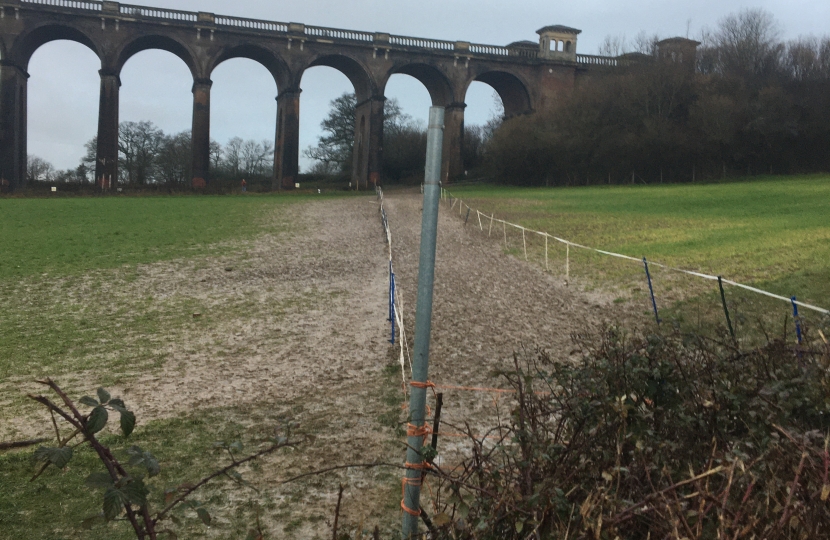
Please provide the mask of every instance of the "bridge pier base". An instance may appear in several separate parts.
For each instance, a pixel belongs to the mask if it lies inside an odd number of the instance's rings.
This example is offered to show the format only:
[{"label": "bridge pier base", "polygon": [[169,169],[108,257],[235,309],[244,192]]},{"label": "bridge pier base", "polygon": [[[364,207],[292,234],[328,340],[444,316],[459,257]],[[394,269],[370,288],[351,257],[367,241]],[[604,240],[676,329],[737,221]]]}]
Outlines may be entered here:
[{"label": "bridge pier base", "polygon": [[209,179],[210,153],[210,94],[212,83],[209,79],[198,79],[194,81],[192,92],[194,97],[192,128],[192,186],[198,188],[206,186]]},{"label": "bridge pier base", "polygon": [[23,188],[26,182],[27,164],[27,83],[29,75],[26,71],[14,65],[5,62],[0,65],[0,187],[3,191]]},{"label": "bridge pier base", "polygon": [[119,97],[121,82],[119,76],[114,73],[101,70],[100,96],[95,173],[95,183],[103,189],[112,189],[118,182],[118,154],[119,132]]},{"label": "bridge pier base", "polygon": [[372,189],[381,183],[382,165],[382,149],[385,96],[374,96],[356,106],[355,123],[355,138],[352,177],[353,184],[359,189]]},{"label": "bridge pier base", "polygon": [[445,124],[443,144],[442,169],[441,180],[444,184],[449,184],[463,175],[464,171],[464,167],[462,155],[462,150],[464,134],[464,112],[466,107],[466,103],[452,103],[445,108]]},{"label": "bridge pier base", "polygon": [[282,91],[277,98],[278,105],[277,110],[277,123],[274,166],[274,180],[272,184],[272,189],[294,189],[299,172],[299,133],[300,129],[299,122],[301,89]]}]

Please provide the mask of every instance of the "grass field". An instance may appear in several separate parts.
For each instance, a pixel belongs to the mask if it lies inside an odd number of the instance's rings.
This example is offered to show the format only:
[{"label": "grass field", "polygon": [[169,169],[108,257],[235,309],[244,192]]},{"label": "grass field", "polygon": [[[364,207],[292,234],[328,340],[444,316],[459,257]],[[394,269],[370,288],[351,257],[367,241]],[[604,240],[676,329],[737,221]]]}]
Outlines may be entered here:
[{"label": "grass field", "polygon": [[[25,418],[42,420],[24,394],[34,378],[52,376],[77,400],[80,389],[100,385],[134,390],[140,376],[160,377],[174,347],[180,354],[205,354],[216,363],[256,353],[241,340],[237,349],[231,349],[227,338],[268,321],[283,325],[285,309],[304,310],[328,298],[313,290],[300,290],[274,301],[262,302],[263,293],[245,291],[223,296],[206,284],[202,295],[193,295],[193,276],[205,275],[229,279],[245,272],[259,238],[276,238],[279,243],[303,233],[303,227],[289,220],[294,206],[328,196],[292,194],[279,196],[62,198],[58,199],[0,199],[0,421],[0,441],[24,439],[18,423]],[[330,431],[319,419],[329,413],[320,405],[308,412],[306,402],[264,395],[257,407],[240,407],[230,398],[225,406],[195,409],[172,417],[152,420],[138,415],[139,428],[129,442],[112,433],[103,440],[118,450],[137,443],[162,459],[162,474],[153,481],[155,503],[162,506],[163,488],[196,479],[228,461],[213,449],[215,441],[244,441],[249,452],[269,433],[263,426],[275,426],[286,416],[303,418],[304,432]],[[132,532],[124,523],[85,531],[81,520],[100,511],[101,494],[83,486],[87,475],[100,467],[91,451],[81,446],[66,471],[51,470],[36,482],[29,482],[35,468],[29,450],[0,454],[0,538],[65,539],[132,538]],[[323,516],[310,516],[297,501],[309,502],[308,484],[286,486],[277,497],[267,493],[254,497],[221,483],[203,492],[201,500],[215,508],[225,508],[222,524],[207,530],[191,511],[179,529],[185,538],[244,538],[257,517],[251,505],[238,505],[239,500],[257,500],[270,519],[283,524],[285,533]],[[384,375],[375,387],[397,389]],[[400,488],[389,480],[390,494]],[[166,398],[176,403],[180,398],[173,393]]]},{"label": "grass field", "polygon": [[[244,249],[244,242],[261,234],[286,232],[286,227],[266,217],[294,202],[305,200],[305,196],[275,197],[148,197],[32,199],[0,199],[0,291],[0,324],[5,330],[0,346],[0,377],[87,369],[101,360],[101,355],[113,350],[120,351],[119,358],[107,364],[127,364],[144,355],[148,340],[162,328],[172,330],[194,326],[189,316],[201,308],[192,298],[153,298],[152,294],[137,295],[127,304],[111,303],[113,279],[127,287],[137,266],[173,259],[199,260],[208,256],[221,256]],[[228,310],[245,309],[243,300],[239,306],[228,306]]]},{"label": "grass field", "polygon": [[185,256],[196,256],[215,251],[222,241],[245,240],[267,231],[262,211],[308,198],[304,196],[284,197],[178,197],[64,198],[46,199],[0,199],[0,274],[7,278],[43,274],[59,277],[126,265],[143,264]]},{"label": "grass field", "polygon": [[[761,287],[783,296],[797,295],[801,299],[826,307],[830,306],[830,176],[808,176],[792,178],[769,178],[745,182],[698,185],[586,187],[546,189],[542,188],[466,187],[450,188],[453,194],[483,212],[537,230],[545,231],[578,243],[635,257],[647,256],[651,260],[677,267],[692,269]],[[590,278],[591,270],[583,268],[584,274]]]},{"label": "grass field", "polygon": [[[0,439],[16,435],[3,424],[7,418],[25,418],[32,409],[18,387],[38,376],[53,375],[75,390],[88,382],[129,389],[140,374],[158,375],[170,357],[169,344],[180,344],[179,354],[204,353],[219,362],[256,353],[241,339],[235,349],[215,335],[233,336],[266,320],[275,327],[290,325],[283,313],[306,309],[305,305],[331,305],[332,298],[310,288],[264,303],[257,292],[221,295],[206,285],[199,296],[176,287],[176,281],[213,272],[227,278],[244,269],[253,241],[266,235],[285,239],[304,232],[281,215],[296,205],[321,196],[293,196],[0,199]],[[830,177],[803,177],[714,185],[545,189],[462,187],[450,190],[472,206],[509,221],[595,247],[724,276],[828,307],[830,303],[830,225],[827,221]],[[260,426],[276,423],[283,415],[302,415],[305,427],[316,436],[334,431],[321,419],[332,412],[320,404],[282,399],[279,395],[263,397],[264,404],[252,412],[233,403],[146,422],[139,416],[138,443],[164,458],[160,487],[196,478],[215,467],[217,458],[211,447],[219,439],[261,440]],[[0,538],[101,539],[102,529],[83,531],[80,520],[99,509],[99,495],[83,486],[83,480],[96,463],[91,453],[79,448],[77,459],[67,471],[52,471],[38,482],[28,483],[33,469],[29,451],[0,454]],[[615,259],[573,252],[571,274],[598,287],[615,286],[617,277],[639,280],[638,285],[623,284],[633,298],[645,299],[640,266]],[[310,519],[324,520],[327,516],[301,514],[308,485],[298,485],[275,497],[266,494],[260,502],[271,517],[299,532]],[[187,538],[240,538],[253,521],[253,510],[243,508],[227,516],[223,528],[206,532],[194,515],[188,516]],[[367,383],[376,390],[378,425],[394,424],[398,410],[395,370]],[[214,507],[231,508],[241,497],[221,485],[204,493]],[[390,472],[382,481],[395,505],[401,485]],[[692,289],[716,317],[720,308],[711,291],[704,294]],[[529,238],[531,261],[544,262],[539,238]],[[106,529],[107,538],[130,539],[130,531],[120,525]],[[521,254],[521,235],[512,231],[507,247],[512,253]],[[657,271],[656,287],[661,303],[669,287]],[[564,249],[551,249],[551,264],[562,268]],[[125,445],[116,434],[105,439],[117,447]],[[391,517],[400,509],[392,507],[383,510]],[[735,324],[744,324],[739,308]],[[774,305],[786,314],[787,305]]]}]

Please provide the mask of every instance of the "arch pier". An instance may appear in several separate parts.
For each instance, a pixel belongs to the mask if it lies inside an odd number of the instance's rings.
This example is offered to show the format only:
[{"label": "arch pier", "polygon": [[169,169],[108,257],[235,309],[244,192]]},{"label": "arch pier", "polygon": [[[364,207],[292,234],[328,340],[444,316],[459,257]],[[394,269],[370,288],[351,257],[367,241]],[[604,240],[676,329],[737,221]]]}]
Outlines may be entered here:
[{"label": "arch pier", "polygon": [[118,180],[118,133],[120,73],[127,60],[145,49],[164,49],[184,60],[193,75],[192,174],[194,187],[210,182],[210,107],[211,73],[218,64],[233,57],[246,57],[262,64],[272,73],[278,87],[273,188],[293,189],[299,170],[299,145],[300,83],[304,70],[317,65],[331,66],[345,74],[353,84],[357,98],[353,183],[364,188],[381,182],[384,88],[392,73],[411,74],[428,89],[434,105],[447,107],[443,181],[451,181],[463,173],[462,150],[466,91],[472,81],[481,81],[493,87],[504,103],[506,117],[548,109],[562,93],[572,90],[577,80],[622,65],[617,58],[580,55],[576,52],[578,30],[563,26],[548,26],[539,30],[539,42],[519,41],[506,46],[475,44],[250,19],[92,0],[0,0],[0,180],[13,190],[26,184],[26,96],[29,59],[39,47],[53,40],[73,40],[88,46],[101,60],[101,82],[96,173],[96,180],[114,188]]}]

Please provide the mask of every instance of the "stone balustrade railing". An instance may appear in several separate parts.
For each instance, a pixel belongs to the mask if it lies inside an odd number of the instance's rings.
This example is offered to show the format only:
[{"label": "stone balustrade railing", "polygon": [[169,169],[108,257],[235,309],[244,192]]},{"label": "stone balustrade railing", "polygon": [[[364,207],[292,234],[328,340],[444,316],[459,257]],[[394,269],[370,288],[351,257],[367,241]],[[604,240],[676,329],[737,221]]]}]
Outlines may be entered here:
[{"label": "stone balustrade railing", "polygon": [[590,65],[611,67],[615,67],[619,65],[618,59],[615,57],[611,57],[577,54],[577,63],[585,65]]},{"label": "stone balustrade railing", "polygon": [[[383,47],[405,48],[449,52],[469,56],[541,58],[539,51],[529,48],[467,43],[340,29],[236,17],[124,4],[109,1],[59,0],[0,0],[0,5],[23,6],[31,4],[67,9],[99,12],[127,18],[140,18],[164,20],[179,23],[193,23],[198,25],[231,28],[235,30],[295,35],[300,34],[318,41],[329,41],[358,42]],[[613,57],[586,55],[576,55],[576,62],[580,65],[617,67],[619,61]]]}]

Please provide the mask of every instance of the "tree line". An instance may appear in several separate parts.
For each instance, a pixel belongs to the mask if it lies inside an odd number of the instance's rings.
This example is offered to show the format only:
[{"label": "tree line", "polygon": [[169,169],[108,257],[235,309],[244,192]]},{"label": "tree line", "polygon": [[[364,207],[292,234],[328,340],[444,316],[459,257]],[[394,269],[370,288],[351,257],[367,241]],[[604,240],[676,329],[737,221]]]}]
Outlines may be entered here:
[{"label": "tree line", "polygon": [[[189,187],[192,179],[192,139],[190,130],[174,134],[167,134],[149,121],[135,122],[122,122],[119,127],[119,184],[130,186],[167,186],[173,188]],[[211,174],[214,181],[240,182],[243,178],[250,182],[270,182],[273,172],[274,147],[270,141],[245,140],[234,136],[224,146],[212,140],[210,144]],[[89,184],[94,183],[97,147],[97,136],[85,144],[86,152],[77,168],[58,171],[48,162],[36,156],[28,156],[27,180],[34,182],[43,182]]]},{"label": "tree line", "polygon": [[789,174],[830,170],[830,46],[830,38],[803,37],[789,42],[780,41],[780,29],[774,18],[764,10],[750,9],[725,17],[715,29],[702,32],[695,65],[664,61],[657,57],[657,38],[641,34],[630,45],[623,38],[607,38],[599,52],[629,59],[628,65],[583,80],[571,95],[564,98],[549,112],[507,120],[487,144],[484,153],[486,166],[500,181],[528,185],[584,185],[588,184],[682,182],[757,174]]},{"label": "tree line", "polygon": [[[331,176],[341,176],[350,175],[354,157],[355,122],[357,99],[354,93],[345,93],[330,102],[330,109],[327,116],[321,123],[322,134],[318,138],[317,145],[309,147],[302,152],[306,157],[316,160],[309,172],[316,175]],[[382,160],[382,175],[385,181],[395,182],[422,173],[425,164],[426,142],[426,128],[403,111],[396,99],[388,99],[384,105],[383,147]]]},{"label": "tree line", "polygon": [[[427,131],[423,123],[415,120],[409,115],[403,112],[397,100],[392,98],[385,102],[384,115],[382,165],[382,177],[385,182],[397,183],[411,181],[421,182],[425,166],[427,138]],[[330,103],[329,113],[321,123],[322,134],[318,138],[317,145],[309,147],[302,153],[315,161],[309,172],[313,174],[326,176],[349,175],[352,167],[355,134],[356,96],[352,93],[344,93]],[[487,142],[500,124],[503,111],[500,99],[494,96],[496,111],[492,119],[482,126],[476,125],[465,126],[463,153],[464,164],[469,170],[483,166]]]}]

